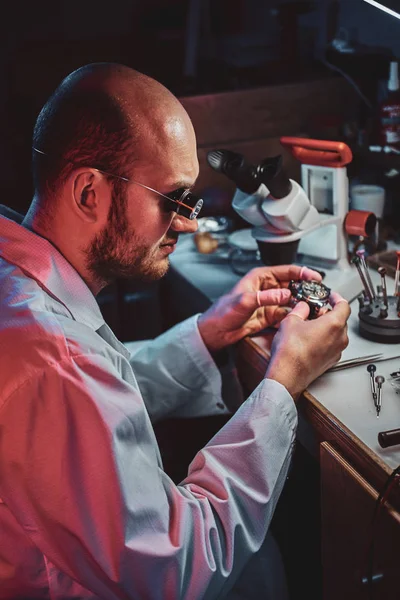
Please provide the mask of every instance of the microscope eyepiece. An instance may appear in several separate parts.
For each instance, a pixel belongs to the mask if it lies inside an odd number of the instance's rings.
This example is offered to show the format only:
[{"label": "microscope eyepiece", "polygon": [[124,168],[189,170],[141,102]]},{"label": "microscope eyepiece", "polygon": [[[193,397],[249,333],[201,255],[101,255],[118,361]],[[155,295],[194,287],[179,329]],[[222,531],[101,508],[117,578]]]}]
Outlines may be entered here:
[{"label": "microscope eyepiece", "polygon": [[216,171],[224,174],[235,183],[239,189],[248,194],[252,194],[257,191],[261,183],[258,176],[256,167],[251,164],[247,163],[242,155],[238,153],[228,150],[221,149],[217,150],[213,150],[207,153],[207,163]]},{"label": "microscope eyepiece", "polygon": [[292,188],[292,184],[282,168],[283,159],[281,155],[264,159],[256,166],[245,161],[244,157],[240,154],[226,149],[219,149],[208,152],[207,157],[208,164],[216,171],[224,174],[235,183],[240,190],[248,194],[252,194],[256,192],[262,183],[265,185],[273,198],[278,199],[285,197],[289,194]]},{"label": "microscope eyepiece", "polygon": [[215,171],[223,173],[229,176],[228,173],[231,171],[239,170],[244,163],[244,157],[238,153],[228,150],[220,149],[222,150],[212,150],[207,153],[207,160],[209,164]]},{"label": "microscope eyepiece", "polygon": [[257,167],[260,183],[264,183],[270,192],[271,196],[276,199],[280,199],[288,196],[292,189],[292,184],[283,169],[283,160],[281,155],[264,159]]}]

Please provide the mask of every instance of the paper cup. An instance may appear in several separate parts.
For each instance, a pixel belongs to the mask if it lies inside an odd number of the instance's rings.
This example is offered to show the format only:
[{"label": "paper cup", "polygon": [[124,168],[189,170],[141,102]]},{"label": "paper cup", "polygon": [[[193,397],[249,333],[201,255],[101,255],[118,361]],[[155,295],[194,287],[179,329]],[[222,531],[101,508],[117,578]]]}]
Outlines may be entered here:
[{"label": "paper cup", "polygon": [[351,209],[362,211],[373,212],[378,219],[382,219],[385,206],[385,189],[380,186],[364,184],[360,184],[352,187],[350,191],[351,205]]}]

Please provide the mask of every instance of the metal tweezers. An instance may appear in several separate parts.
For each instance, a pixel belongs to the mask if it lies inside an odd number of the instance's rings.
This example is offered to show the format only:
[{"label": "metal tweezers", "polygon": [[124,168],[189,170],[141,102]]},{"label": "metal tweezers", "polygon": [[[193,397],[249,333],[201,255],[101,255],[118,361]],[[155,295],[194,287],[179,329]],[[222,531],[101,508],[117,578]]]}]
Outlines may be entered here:
[{"label": "metal tweezers", "polygon": [[379,354],[373,354],[346,360],[340,362],[335,365],[326,371],[330,372],[339,370],[349,368],[371,362],[377,362],[387,360],[400,358],[400,355],[395,356],[391,356],[387,357],[381,353]]}]

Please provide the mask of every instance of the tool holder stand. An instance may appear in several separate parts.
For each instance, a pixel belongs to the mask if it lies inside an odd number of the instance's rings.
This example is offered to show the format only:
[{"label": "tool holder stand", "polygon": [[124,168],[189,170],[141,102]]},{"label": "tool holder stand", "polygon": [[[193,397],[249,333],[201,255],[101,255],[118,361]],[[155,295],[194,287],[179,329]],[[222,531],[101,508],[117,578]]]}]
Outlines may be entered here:
[{"label": "tool holder stand", "polygon": [[359,332],[361,336],[372,341],[383,343],[400,343],[400,319],[398,315],[397,303],[399,298],[396,296],[388,296],[387,317],[381,317],[381,311],[382,303],[381,299],[372,301],[370,305],[360,308],[359,315]]}]

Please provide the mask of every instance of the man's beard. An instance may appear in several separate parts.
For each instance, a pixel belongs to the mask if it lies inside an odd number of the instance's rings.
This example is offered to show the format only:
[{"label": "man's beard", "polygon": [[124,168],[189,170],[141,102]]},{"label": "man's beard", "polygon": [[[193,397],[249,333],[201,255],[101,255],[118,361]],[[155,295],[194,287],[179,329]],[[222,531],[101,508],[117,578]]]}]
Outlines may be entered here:
[{"label": "man's beard", "polygon": [[132,278],[144,281],[156,281],[165,275],[170,264],[167,259],[156,261],[152,255],[152,248],[148,247],[138,235],[130,231],[126,211],[127,200],[126,193],[116,186],[113,193],[111,205],[108,217],[108,222],[104,229],[93,239],[87,251],[87,266],[97,282],[103,286],[119,278]]}]

